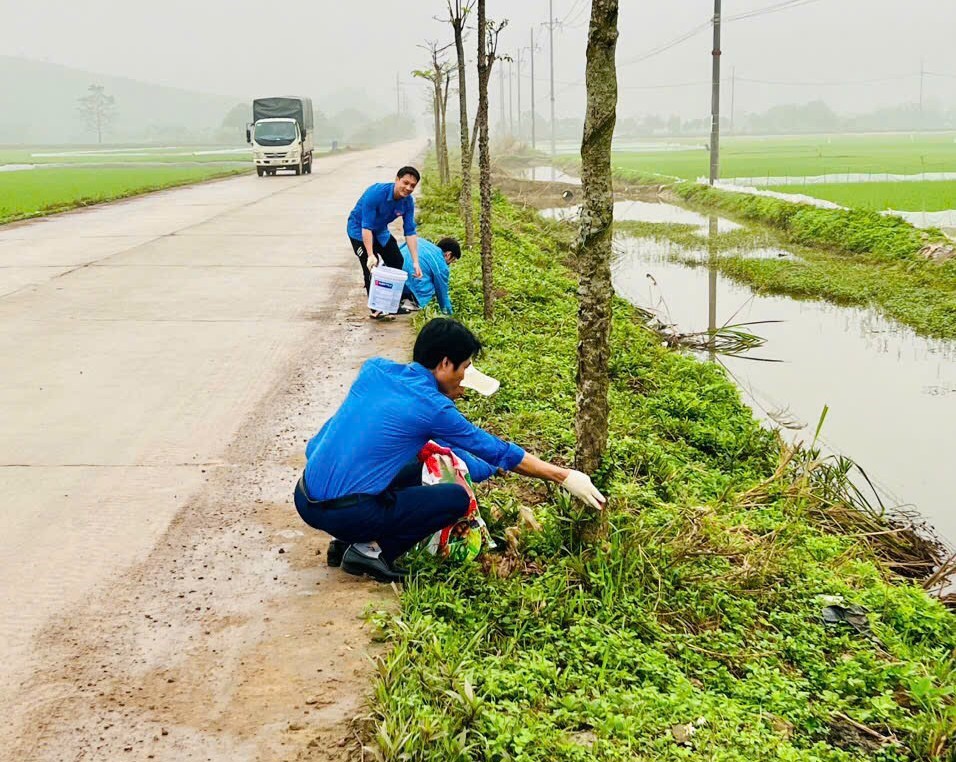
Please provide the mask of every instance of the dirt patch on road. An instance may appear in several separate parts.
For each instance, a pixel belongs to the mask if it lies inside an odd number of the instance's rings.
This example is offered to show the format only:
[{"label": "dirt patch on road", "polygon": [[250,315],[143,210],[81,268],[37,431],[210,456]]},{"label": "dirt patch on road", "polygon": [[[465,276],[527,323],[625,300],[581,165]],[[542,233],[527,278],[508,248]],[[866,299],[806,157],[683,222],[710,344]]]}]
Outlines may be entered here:
[{"label": "dirt patch on road", "polygon": [[[222,465],[207,468],[205,486],[180,513],[146,561],[126,573],[109,592],[75,612],[65,612],[60,622],[43,633],[38,645],[45,667],[23,688],[23,721],[10,760],[142,760],[346,760],[357,750],[350,722],[362,713],[374,668],[371,658],[380,652],[365,624],[366,609],[396,606],[396,590],[327,568],[324,558],[327,538],[301,523],[290,498],[302,466],[304,442],[339,403],[362,361],[375,353],[407,358],[411,334],[404,319],[373,325],[358,308],[348,313],[330,309],[316,327],[311,343],[286,367],[285,382],[264,399],[225,452]],[[360,304],[358,293],[346,293],[347,301]]]}]

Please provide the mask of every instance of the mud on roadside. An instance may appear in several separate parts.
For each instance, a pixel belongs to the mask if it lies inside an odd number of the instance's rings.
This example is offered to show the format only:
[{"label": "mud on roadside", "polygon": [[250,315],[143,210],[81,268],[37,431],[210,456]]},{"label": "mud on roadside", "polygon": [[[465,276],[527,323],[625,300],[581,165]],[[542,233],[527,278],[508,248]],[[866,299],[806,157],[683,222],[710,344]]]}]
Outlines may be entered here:
[{"label": "mud on roadside", "polygon": [[[75,611],[67,611],[37,639],[44,666],[23,688],[17,743],[6,758],[20,760],[143,760],[347,760],[358,750],[350,722],[361,714],[374,669],[372,659],[380,650],[364,622],[365,610],[396,605],[395,590],[327,568],[324,558],[327,539],[301,522],[291,502],[291,493],[303,465],[304,443],[342,399],[360,364],[374,354],[406,358],[411,338],[407,318],[384,324],[370,323],[362,307],[349,311],[338,307],[303,317],[317,322],[310,341],[286,366],[283,382],[263,399],[223,453],[221,465],[207,467],[205,487],[186,504],[144,562],[128,570],[111,589]],[[343,302],[359,304],[358,296],[346,288]]]}]

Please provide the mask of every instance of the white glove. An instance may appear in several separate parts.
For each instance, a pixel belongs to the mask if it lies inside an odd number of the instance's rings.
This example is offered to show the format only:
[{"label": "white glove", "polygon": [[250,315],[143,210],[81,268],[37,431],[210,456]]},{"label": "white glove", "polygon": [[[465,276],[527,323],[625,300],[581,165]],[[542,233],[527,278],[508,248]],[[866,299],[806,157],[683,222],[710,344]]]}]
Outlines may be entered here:
[{"label": "white glove", "polygon": [[370,271],[378,266],[379,262],[377,255],[370,253],[367,259],[367,266]]},{"label": "white glove", "polygon": [[561,484],[570,494],[587,503],[597,510],[602,510],[606,499],[598,489],[593,484],[589,476],[577,470],[571,470],[569,474]]}]

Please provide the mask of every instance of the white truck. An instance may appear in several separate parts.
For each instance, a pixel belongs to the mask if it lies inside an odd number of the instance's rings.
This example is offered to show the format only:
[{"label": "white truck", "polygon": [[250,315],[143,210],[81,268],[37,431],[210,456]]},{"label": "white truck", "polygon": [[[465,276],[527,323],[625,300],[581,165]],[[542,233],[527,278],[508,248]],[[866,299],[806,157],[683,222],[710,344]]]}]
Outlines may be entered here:
[{"label": "white truck", "polygon": [[258,176],[273,175],[280,169],[293,170],[296,175],[311,173],[313,160],[314,130],[314,119],[311,99],[303,97],[272,97],[255,99],[253,103],[253,123],[246,126],[246,140],[252,147],[254,160]]}]

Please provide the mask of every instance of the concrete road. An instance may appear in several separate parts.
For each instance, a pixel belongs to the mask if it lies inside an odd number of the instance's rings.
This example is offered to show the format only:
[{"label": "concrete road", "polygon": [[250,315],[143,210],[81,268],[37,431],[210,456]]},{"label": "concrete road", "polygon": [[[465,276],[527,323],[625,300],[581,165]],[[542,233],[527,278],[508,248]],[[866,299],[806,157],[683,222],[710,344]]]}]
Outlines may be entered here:
[{"label": "concrete road", "polygon": [[[343,234],[346,216],[358,195],[369,183],[391,179],[395,169],[418,155],[422,145],[406,143],[366,152],[322,158],[312,176],[229,179],[0,228],[0,407],[3,431],[0,449],[0,703],[22,709],[22,722],[54,695],[60,704],[73,688],[70,676],[36,680],[54,659],[40,635],[54,631],[57,648],[64,642],[62,623],[80,616],[90,601],[100,600],[96,626],[111,630],[109,599],[131,569],[142,567],[179,513],[194,503],[213,475],[227,473],[249,458],[236,457],[239,434],[254,439],[270,424],[250,419],[266,398],[287,386],[298,353],[325,341],[318,357],[351,368],[384,338],[362,323],[360,272]],[[283,495],[303,436],[316,422],[311,418],[290,435],[275,495]],[[346,373],[325,402],[330,407],[348,379]],[[240,747],[220,744],[214,747],[227,756]],[[89,746],[83,758],[109,758]],[[52,759],[60,752],[55,743],[43,752]],[[335,317],[351,310],[351,325]],[[207,743],[200,757],[214,756]],[[65,650],[58,658],[78,659]],[[187,758],[181,747],[172,757]]]}]

